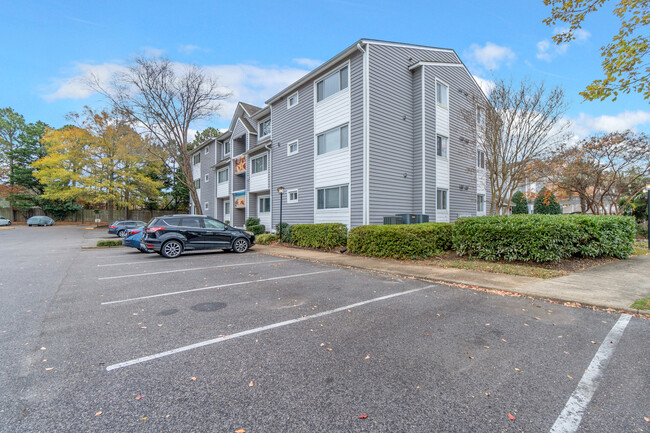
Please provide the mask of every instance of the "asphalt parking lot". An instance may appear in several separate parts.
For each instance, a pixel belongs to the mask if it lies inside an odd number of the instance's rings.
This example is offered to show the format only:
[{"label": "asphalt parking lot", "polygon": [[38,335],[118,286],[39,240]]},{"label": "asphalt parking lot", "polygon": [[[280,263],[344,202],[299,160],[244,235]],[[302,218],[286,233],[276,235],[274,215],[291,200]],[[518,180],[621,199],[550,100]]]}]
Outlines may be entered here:
[{"label": "asphalt parking lot", "polygon": [[124,248],[81,250],[84,239],[103,234],[64,226],[41,229],[22,227],[0,233],[4,253],[0,291],[0,341],[5,362],[0,375],[0,431],[190,431],[245,432],[442,431],[574,431],[648,431],[650,393],[648,355],[650,324],[648,320],[408,279],[261,254],[254,250],[242,255],[220,252],[186,254],[173,260]]}]

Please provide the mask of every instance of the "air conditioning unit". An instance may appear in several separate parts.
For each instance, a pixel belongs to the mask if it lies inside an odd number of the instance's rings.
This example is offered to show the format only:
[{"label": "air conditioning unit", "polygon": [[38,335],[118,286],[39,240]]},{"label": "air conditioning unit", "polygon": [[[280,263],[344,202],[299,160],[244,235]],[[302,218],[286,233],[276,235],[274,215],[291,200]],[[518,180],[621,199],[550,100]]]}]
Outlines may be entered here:
[{"label": "air conditioning unit", "polygon": [[413,224],[428,223],[429,221],[429,215],[425,214],[396,214],[397,217],[401,217],[403,220],[405,225],[406,224]]},{"label": "air conditioning unit", "polygon": [[404,224],[404,219],[400,216],[385,216],[384,219],[384,225],[393,225]]}]

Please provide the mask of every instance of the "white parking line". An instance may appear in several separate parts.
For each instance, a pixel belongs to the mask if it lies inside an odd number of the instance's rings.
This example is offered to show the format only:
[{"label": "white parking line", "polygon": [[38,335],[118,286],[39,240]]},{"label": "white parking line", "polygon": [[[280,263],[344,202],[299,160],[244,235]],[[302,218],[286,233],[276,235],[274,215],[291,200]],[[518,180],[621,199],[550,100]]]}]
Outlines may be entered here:
[{"label": "white parking line", "polygon": [[152,258],[152,259],[141,261],[125,262],[119,263],[103,264],[99,264],[96,266],[101,267],[119,266],[136,264],[149,263],[166,263],[155,258]]},{"label": "white parking line", "polygon": [[103,277],[98,278],[98,280],[107,280],[125,278],[147,276],[152,275],[192,271],[218,268],[243,266],[261,264],[270,263],[274,263],[290,261],[292,259],[284,259],[282,260],[278,260],[257,262],[239,263],[226,265],[208,266],[204,267],[188,268],[173,270],[169,270],[163,271],[133,274],[121,275],[117,276]]},{"label": "white parking line", "polygon": [[[127,302],[141,300],[174,295],[194,292],[208,290],[218,288],[229,287],[241,285],[252,284],[262,282],[278,280],[306,276],[332,272],[337,272],[339,269],[329,270],[306,273],[290,275],[286,276],[274,277],[263,279],[218,285],[186,290],[159,294],[121,300],[104,302],[99,305],[107,305]],[[267,264],[271,262],[263,262]]]},{"label": "white parking line", "polygon": [[624,331],[632,316],[623,314],[612,328],[603,341],[572,395],[567,402],[563,410],[551,428],[549,433],[568,433],[577,431],[582,419],[585,410],[596,390],[604,371],[607,366]]},{"label": "white parking line", "polygon": [[392,294],[360,302],[341,307],[312,315],[289,320],[251,329],[230,335],[201,342],[159,353],[108,366],[105,370],[109,371],[149,361],[182,352],[245,336],[277,328],[329,315],[368,304],[392,298],[417,292],[436,286],[430,285],[428,286]]}]

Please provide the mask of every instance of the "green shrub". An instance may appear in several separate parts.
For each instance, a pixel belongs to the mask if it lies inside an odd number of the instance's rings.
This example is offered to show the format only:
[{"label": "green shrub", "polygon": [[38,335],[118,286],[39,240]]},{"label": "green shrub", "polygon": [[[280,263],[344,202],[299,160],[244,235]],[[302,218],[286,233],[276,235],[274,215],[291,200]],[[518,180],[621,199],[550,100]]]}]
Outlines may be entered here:
[{"label": "green shrub", "polygon": [[634,223],[632,217],[585,215],[514,215],[467,218],[459,220],[455,223],[453,231],[453,246],[458,254],[489,260],[515,260],[539,262],[555,261],[573,256],[593,257],[606,256],[626,258],[633,252]]},{"label": "green shrub", "polygon": [[452,223],[426,223],[412,225],[375,225],[361,226],[351,229],[348,235],[348,247],[351,253],[368,256],[401,258],[413,258],[433,256],[452,248]]},{"label": "green shrub", "polygon": [[250,229],[249,227],[256,226],[260,224],[260,222],[259,218],[251,217],[250,217],[245,220],[245,226],[247,230],[251,230]]},{"label": "green shrub", "polygon": [[545,187],[540,190],[540,191],[535,199],[534,204],[534,214],[545,214],[547,215],[562,214],[562,209],[553,193]]},{"label": "green shrub", "polygon": [[647,239],[648,235],[648,227],[647,223],[637,223],[636,226],[636,237],[639,238]]},{"label": "green shrub", "polygon": [[329,249],[346,245],[347,241],[347,229],[346,225],[339,223],[324,223],[322,224],[296,224],[291,227],[291,243],[298,246],[310,248],[316,248]]},{"label": "green shrub", "polygon": [[265,226],[263,225],[250,225],[246,227],[248,231],[252,232],[256,235],[259,235],[264,233],[265,231]]},{"label": "green shrub", "polygon": [[512,214],[529,214],[528,204],[527,200],[525,196],[522,191],[518,191],[513,194],[512,201],[514,205],[512,209]]},{"label": "green shrub", "polygon": [[121,246],[122,244],[122,240],[100,240],[99,242],[98,240],[96,246],[100,247],[104,247]]},{"label": "green shrub", "polygon": [[266,234],[262,234],[258,236],[256,236],[255,242],[262,245],[266,245],[271,243],[277,241],[278,236],[274,234],[268,233]]},{"label": "green shrub", "polygon": [[[286,242],[290,243],[291,241],[291,230],[292,226],[285,222],[283,222],[282,225],[282,237],[281,242]],[[280,233],[280,223],[276,224],[276,233]]]}]

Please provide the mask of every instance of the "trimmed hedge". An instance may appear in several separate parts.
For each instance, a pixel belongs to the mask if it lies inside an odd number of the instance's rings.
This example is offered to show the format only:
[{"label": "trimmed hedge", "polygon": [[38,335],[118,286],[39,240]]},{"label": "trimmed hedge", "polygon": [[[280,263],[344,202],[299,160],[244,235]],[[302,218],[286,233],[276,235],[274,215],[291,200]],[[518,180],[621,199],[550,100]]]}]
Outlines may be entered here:
[{"label": "trimmed hedge", "polygon": [[351,253],[368,256],[397,258],[401,259],[408,258],[428,257],[452,249],[452,223],[424,223],[411,225],[375,225],[361,226],[351,229],[348,235],[348,248]]},{"label": "trimmed hedge", "polygon": [[101,241],[97,241],[96,246],[101,247],[105,247],[122,246],[122,240],[99,240]]},{"label": "trimmed hedge", "polygon": [[276,241],[278,237],[277,235],[269,233],[265,234],[262,234],[256,237],[255,241],[257,244],[266,245]]},{"label": "trimmed hedge", "polygon": [[249,217],[245,222],[245,226],[248,231],[250,231],[256,235],[259,235],[264,233],[266,229],[264,225],[260,225],[260,220],[257,218],[253,217]]},{"label": "trimmed hedge", "polygon": [[620,216],[586,215],[514,215],[465,218],[456,221],[453,231],[453,247],[459,255],[468,255],[472,258],[495,260],[546,262],[555,261],[573,256],[591,257],[608,256],[620,258],[626,258],[632,253],[635,229],[633,218]]},{"label": "trimmed hedge", "polygon": [[325,223],[321,224],[298,224],[291,226],[291,243],[301,247],[314,248],[329,249],[346,245],[347,241],[347,229],[346,225],[339,223]]}]

